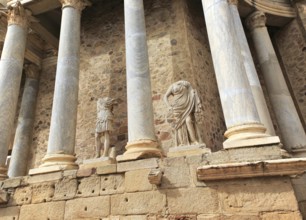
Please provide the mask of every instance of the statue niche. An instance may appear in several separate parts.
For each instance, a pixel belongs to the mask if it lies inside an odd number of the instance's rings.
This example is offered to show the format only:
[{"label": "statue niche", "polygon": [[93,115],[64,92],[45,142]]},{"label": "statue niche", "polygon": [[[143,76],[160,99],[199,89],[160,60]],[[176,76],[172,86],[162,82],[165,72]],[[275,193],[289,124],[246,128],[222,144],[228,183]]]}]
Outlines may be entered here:
[{"label": "statue niche", "polygon": [[[182,80],[172,84],[168,89],[164,97],[164,101],[168,107],[167,121],[171,126],[173,131],[174,137],[174,143],[176,147],[195,145],[203,145],[205,146],[200,135],[198,126],[196,121],[195,114],[202,111],[201,103],[196,90],[192,88],[191,84],[186,81]],[[168,99],[172,96],[171,100]]]},{"label": "statue niche", "polygon": [[[110,132],[113,131],[113,122],[114,118],[113,111],[113,107],[118,104],[117,103],[114,99],[108,97],[102,98],[98,99],[97,104],[97,118],[95,136],[96,147],[95,158],[100,158],[101,156],[101,150],[103,150],[102,158],[108,158],[110,157],[114,159],[116,155],[111,155],[110,144]],[[102,139],[104,136],[104,146],[102,143]],[[112,149],[112,152],[115,152],[114,149]]]}]

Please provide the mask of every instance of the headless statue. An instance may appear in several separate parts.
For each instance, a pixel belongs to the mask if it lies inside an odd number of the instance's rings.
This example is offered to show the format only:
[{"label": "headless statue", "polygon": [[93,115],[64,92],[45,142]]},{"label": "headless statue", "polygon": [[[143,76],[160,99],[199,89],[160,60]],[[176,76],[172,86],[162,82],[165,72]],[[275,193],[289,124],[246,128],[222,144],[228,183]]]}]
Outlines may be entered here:
[{"label": "headless statue", "polygon": [[[95,158],[97,158],[101,157],[101,150],[103,150],[102,158],[103,157],[109,157],[110,152],[110,133],[113,129],[113,119],[114,121],[113,109],[114,105],[117,105],[117,102],[115,100],[108,97],[104,97],[106,98],[102,98],[98,99],[97,104],[97,115],[96,130],[95,135],[96,149]],[[102,137],[104,137],[104,147],[102,147]]]}]

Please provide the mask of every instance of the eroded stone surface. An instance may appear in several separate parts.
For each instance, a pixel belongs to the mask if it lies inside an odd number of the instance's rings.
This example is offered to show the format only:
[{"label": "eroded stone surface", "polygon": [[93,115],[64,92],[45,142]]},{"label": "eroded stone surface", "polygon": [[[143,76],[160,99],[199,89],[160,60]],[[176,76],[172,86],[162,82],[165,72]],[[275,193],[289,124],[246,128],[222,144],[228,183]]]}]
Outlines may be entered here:
[{"label": "eroded stone surface", "polygon": [[48,202],[52,200],[54,195],[55,188],[55,184],[53,183],[44,183],[42,184],[36,184],[32,186],[32,203],[39,203]]},{"label": "eroded stone surface", "polygon": [[25,205],[21,207],[20,212],[20,216],[19,218],[23,220],[39,220],[46,219],[55,220],[59,220],[64,219],[65,202],[63,201],[59,201],[61,202],[52,202],[37,204]]},{"label": "eroded stone surface", "polygon": [[153,213],[158,213],[162,212],[166,205],[166,195],[160,192],[156,191],[155,191],[150,192],[128,193],[117,195],[112,195],[111,198],[111,213],[114,215],[135,215]]},{"label": "eroded stone surface", "polygon": [[148,179],[148,175],[150,172],[150,170],[148,169],[142,169],[144,170],[140,170],[130,171],[125,173],[125,186],[126,192],[130,192],[145,191],[152,190],[152,183],[151,185]]},{"label": "eroded stone surface", "polygon": [[0,208],[0,216],[1,220],[18,220],[19,212],[20,212],[20,208],[17,206],[13,206],[15,207]]},{"label": "eroded stone surface", "polygon": [[85,178],[81,179],[79,184],[78,186],[77,195],[75,196],[80,197],[97,196],[99,195],[100,183],[100,177],[98,176],[92,176],[88,178]]},{"label": "eroded stone surface", "polygon": [[116,175],[112,175],[102,176],[101,179],[100,195],[106,195],[110,194],[123,193],[125,190],[125,179],[123,175],[121,174],[114,174]]},{"label": "eroded stone surface", "polygon": [[82,219],[97,219],[108,216],[110,213],[110,197],[108,196],[99,196],[101,197],[80,198],[68,201],[67,200],[65,211],[65,219],[69,220]]},{"label": "eroded stone surface", "polygon": [[55,187],[54,200],[63,200],[70,199],[75,197],[78,185],[78,183],[76,179],[64,178],[63,179],[55,184]]}]

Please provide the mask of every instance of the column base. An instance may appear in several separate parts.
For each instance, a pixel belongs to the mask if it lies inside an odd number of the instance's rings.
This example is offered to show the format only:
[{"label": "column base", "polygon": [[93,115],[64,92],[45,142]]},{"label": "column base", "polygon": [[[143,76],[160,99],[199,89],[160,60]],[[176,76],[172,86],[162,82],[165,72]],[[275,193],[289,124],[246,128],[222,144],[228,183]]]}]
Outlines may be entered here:
[{"label": "column base", "polygon": [[280,140],[278,136],[269,136],[271,135],[265,133],[266,129],[262,124],[257,123],[253,123],[251,124],[247,124],[235,126],[230,128],[225,132],[224,136],[228,138],[223,144],[224,149],[234,148],[247,147],[256,146],[269,145],[276,144],[280,144]]},{"label": "column base", "polygon": [[0,167],[0,181],[4,180],[8,178],[7,173],[7,169],[8,171],[7,167],[1,166]]},{"label": "column base", "polygon": [[117,156],[116,159],[118,161],[127,161],[140,159],[147,158],[158,157],[162,157],[164,156],[162,152],[158,147],[158,143],[156,141],[150,140],[140,140],[138,141],[128,142],[126,146],[126,152],[122,155]]},{"label": "column base", "polygon": [[42,159],[43,163],[39,168],[32,169],[29,171],[29,175],[35,175],[44,173],[48,173],[66,170],[73,170],[78,169],[78,165],[75,163],[76,159],[76,157],[72,155],[62,154],[48,154]]},{"label": "column base", "polygon": [[306,146],[297,146],[299,147],[295,147],[291,148],[291,153],[293,157],[300,158],[306,158]]}]

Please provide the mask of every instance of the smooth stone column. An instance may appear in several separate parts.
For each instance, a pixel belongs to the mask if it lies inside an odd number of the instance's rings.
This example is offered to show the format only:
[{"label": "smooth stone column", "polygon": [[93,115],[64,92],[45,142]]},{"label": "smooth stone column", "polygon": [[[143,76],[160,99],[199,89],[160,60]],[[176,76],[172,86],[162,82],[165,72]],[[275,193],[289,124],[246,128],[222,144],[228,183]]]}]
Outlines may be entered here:
[{"label": "smooth stone column", "polygon": [[271,135],[275,135],[275,132],[271,118],[265,99],[261,85],[258,76],[253,60],[245,34],[238,10],[237,5],[239,0],[229,0],[229,4],[233,19],[235,29],[236,33],[239,38],[240,47],[244,65],[249,83],[250,84],[255,103],[260,120],[264,125],[266,129],[266,133]]},{"label": "smooth stone column", "polygon": [[161,156],[161,152],[158,146],[154,130],[153,112],[151,88],[148,54],[147,46],[146,33],[143,0],[124,0],[125,24],[125,34],[126,52],[127,84],[128,119],[128,143],[124,155],[117,157],[117,161],[132,160],[144,157],[157,156]]},{"label": "smooth stone column", "polygon": [[9,177],[14,177],[23,176],[27,175],[27,169],[28,157],[32,141],[33,126],[35,117],[35,113],[39,81],[39,69],[35,64],[30,64],[25,66],[25,71],[26,77],[22,99],[18,121],[18,123],[15,135],[14,143],[12,151],[11,160],[9,167],[8,174]]},{"label": "smooth stone column", "polygon": [[19,92],[23,66],[27,35],[28,25],[28,12],[23,7],[19,1],[13,7],[9,8],[8,15],[8,26],[3,48],[1,57],[0,66],[0,141],[0,179],[3,179],[7,177],[6,173],[7,169],[5,165],[8,153],[9,145],[11,141],[13,131]]},{"label": "smooth stone column", "polygon": [[258,59],[264,78],[270,98],[280,130],[283,141],[284,147],[288,150],[294,153],[304,153],[306,156],[306,135],[287,86],[279,63],[266,27],[266,17],[264,13],[259,11],[256,11],[247,18],[246,23],[251,32],[251,34],[257,54]]},{"label": "smooth stone column", "polygon": [[231,12],[227,0],[202,0],[204,11],[207,29],[216,77],[221,101],[227,129],[224,136],[228,138],[223,144],[224,148],[230,148],[256,146],[279,143],[279,137],[271,137],[265,133],[266,129],[260,122],[252,92],[246,73],[242,56],[238,37],[234,25]]},{"label": "smooth stone column", "polygon": [[62,4],[62,13],[60,39],[56,75],[55,87],[51,120],[50,132],[49,137],[47,153],[43,160],[43,164],[37,169],[30,170],[30,174],[49,172],[60,170],[76,169],[79,167],[75,162],[76,158],[74,154],[75,150],[75,143],[78,101],[79,79],[80,28],[81,12],[89,2],[82,0],[59,0]]}]

